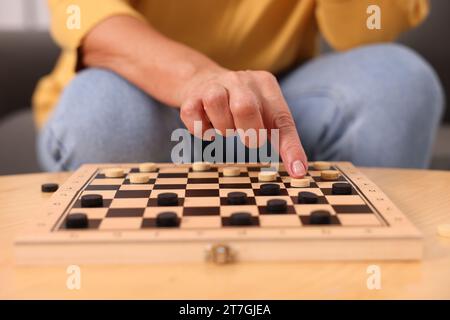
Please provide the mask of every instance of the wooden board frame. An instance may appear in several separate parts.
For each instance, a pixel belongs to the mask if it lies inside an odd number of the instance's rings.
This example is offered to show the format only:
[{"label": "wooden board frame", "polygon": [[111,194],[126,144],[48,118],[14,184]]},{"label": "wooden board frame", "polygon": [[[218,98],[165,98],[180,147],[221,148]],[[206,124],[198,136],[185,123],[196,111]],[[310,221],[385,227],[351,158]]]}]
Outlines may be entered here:
[{"label": "wooden board frame", "polygon": [[[301,227],[245,228],[196,229],[110,230],[95,231],[89,230],[58,230],[57,226],[62,223],[65,212],[78,197],[85,187],[102,168],[114,167],[131,168],[137,164],[88,164],[81,167],[68,179],[50,199],[47,207],[42,210],[34,222],[17,238],[15,243],[16,259],[19,264],[116,263],[127,264],[138,263],[195,262],[204,261],[211,247],[218,244],[223,244],[232,251],[234,261],[287,260],[414,260],[421,259],[423,251],[422,238],[421,234],[406,217],[379,188],[349,162],[332,162],[333,166],[340,171],[384,222],[382,226],[368,227],[346,226],[315,226]],[[186,168],[190,164],[158,164],[159,168],[181,167]],[[227,164],[248,167],[256,164]]]}]

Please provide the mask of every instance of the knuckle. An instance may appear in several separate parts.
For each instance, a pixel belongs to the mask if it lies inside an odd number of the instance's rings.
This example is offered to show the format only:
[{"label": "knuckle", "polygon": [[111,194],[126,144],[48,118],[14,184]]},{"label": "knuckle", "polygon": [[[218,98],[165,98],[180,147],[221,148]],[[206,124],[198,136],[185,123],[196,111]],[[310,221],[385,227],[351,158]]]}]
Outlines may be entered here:
[{"label": "knuckle", "polygon": [[240,73],[235,71],[227,71],[224,76],[228,81],[233,82],[239,82],[240,78]]},{"label": "knuckle", "polygon": [[245,83],[249,83],[253,78],[252,76],[254,72],[250,70],[241,70],[236,72],[240,82]]},{"label": "knuckle", "polygon": [[204,108],[209,108],[214,107],[221,103],[227,99],[226,92],[223,90],[213,89],[215,90],[210,90],[206,92],[203,98]]},{"label": "knuckle", "polygon": [[257,71],[256,73],[258,78],[263,82],[267,84],[272,84],[277,83],[277,80],[275,76],[271,73],[267,71]]},{"label": "knuckle", "polygon": [[184,119],[188,119],[194,117],[197,113],[197,108],[195,104],[188,103],[188,104],[183,105],[180,110],[180,116],[184,121]]},{"label": "knuckle", "polygon": [[242,99],[235,103],[231,106],[231,110],[233,114],[234,115],[238,117],[249,117],[253,116],[257,113],[258,109],[255,103],[249,99]]}]

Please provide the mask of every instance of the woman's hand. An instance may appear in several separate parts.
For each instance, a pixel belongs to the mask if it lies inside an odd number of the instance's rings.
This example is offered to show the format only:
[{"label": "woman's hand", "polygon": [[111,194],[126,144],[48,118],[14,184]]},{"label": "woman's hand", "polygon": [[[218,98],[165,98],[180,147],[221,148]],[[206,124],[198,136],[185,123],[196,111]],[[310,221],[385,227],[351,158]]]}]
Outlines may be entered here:
[{"label": "woman's hand", "polygon": [[116,72],[153,97],[166,104],[175,107],[181,107],[181,117],[189,130],[193,133],[194,121],[201,121],[204,130],[213,127],[225,134],[227,129],[279,129],[279,152],[290,175],[294,177],[302,177],[307,171],[307,159],[299,139],[294,122],[275,77],[268,72],[260,71],[244,71],[232,72],[223,68],[203,54],[187,46],[166,37],[157,31],[149,24],[128,16],[113,16],[96,25],[86,36],[82,44],[82,61],[85,66],[106,68]]},{"label": "woman's hand", "polygon": [[[226,129],[238,129],[242,141],[249,147],[257,147],[250,141],[243,138],[242,130],[255,129],[257,133],[262,129],[267,129],[269,135],[271,129],[279,129],[279,153],[290,175],[294,177],[301,177],[305,175],[307,170],[307,159],[299,138],[292,116],[276,79],[271,73],[264,71],[230,71],[220,68],[196,74],[179,93],[179,99],[181,103],[180,115],[182,120],[190,132],[194,134],[194,121],[200,121],[202,126],[202,136],[204,131],[213,128],[219,131],[222,135],[226,135]],[[256,141],[259,146],[266,141]]]}]

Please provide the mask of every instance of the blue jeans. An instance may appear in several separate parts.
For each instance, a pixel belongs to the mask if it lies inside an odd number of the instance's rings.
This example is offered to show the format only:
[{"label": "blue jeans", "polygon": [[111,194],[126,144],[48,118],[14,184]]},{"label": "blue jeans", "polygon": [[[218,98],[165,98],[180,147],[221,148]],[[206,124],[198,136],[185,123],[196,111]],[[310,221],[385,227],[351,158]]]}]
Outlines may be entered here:
[{"label": "blue jeans", "polygon": [[[443,109],[444,99],[439,81],[434,71],[424,60],[411,50],[396,44],[379,44],[357,48],[343,53],[333,53],[322,56],[304,64],[281,78],[281,87],[292,113],[305,150],[310,160],[325,160],[350,161],[359,166],[426,167],[429,161],[431,148]],[[88,69],[79,73],[65,89],[56,108],[38,137],[38,155],[43,168],[51,171],[76,169],[79,165],[89,162],[169,162],[172,148],[176,143],[170,141],[172,131],[183,126],[177,109],[163,105],[118,75],[110,71],[98,69]]]}]

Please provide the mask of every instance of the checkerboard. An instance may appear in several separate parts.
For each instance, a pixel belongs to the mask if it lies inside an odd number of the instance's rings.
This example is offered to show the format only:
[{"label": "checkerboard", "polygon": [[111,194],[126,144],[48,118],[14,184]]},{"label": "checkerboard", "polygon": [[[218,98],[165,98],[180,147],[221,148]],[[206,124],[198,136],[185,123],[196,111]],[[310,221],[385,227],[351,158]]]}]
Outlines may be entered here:
[{"label": "checkerboard", "polygon": [[[335,181],[322,180],[320,172],[311,167],[306,177],[312,182],[308,188],[291,188],[289,175],[282,165],[278,166],[276,181],[271,182],[280,185],[280,194],[275,196],[262,195],[259,188],[264,182],[258,181],[258,174],[264,166],[257,164],[231,164],[241,168],[241,175],[233,177],[223,176],[223,169],[227,164],[215,164],[208,171],[194,172],[189,164],[158,164],[158,171],[147,173],[150,178],[146,184],[131,184],[128,175],[139,171],[137,164],[108,164],[84,165],[52,196],[47,207],[27,232],[16,241],[18,261],[26,263],[47,263],[79,261],[83,263],[140,263],[214,260],[219,261],[276,260],[304,260],[420,259],[422,250],[421,235],[417,230],[379,188],[350,163],[338,162],[332,164],[332,169],[340,171],[340,177]],[[67,229],[65,222],[66,216],[73,213],[85,213],[88,217],[88,228],[81,230]],[[166,211],[175,212],[179,218],[179,226],[175,228],[161,228],[156,225],[156,215]],[[103,206],[98,208],[82,208],[80,198],[87,194],[100,194],[103,198]],[[317,210],[325,210],[331,213],[330,225],[315,225],[310,223],[310,213]],[[252,215],[252,224],[245,226],[234,226],[230,224],[230,215],[236,212],[246,212]],[[167,207],[157,206],[158,193],[172,192],[178,194],[178,205]],[[286,213],[272,213],[267,210],[267,202],[271,199],[284,199],[288,205]],[[227,202],[227,194],[234,191],[246,192],[248,201],[243,205],[232,205]],[[336,182],[349,182],[353,191],[348,195],[333,195],[331,186]],[[300,204],[297,197],[300,191],[312,192],[318,196],[317,204]],[[102,172],[107,167],[122,167],[126,175],[121,178],[107,178]]]}]

